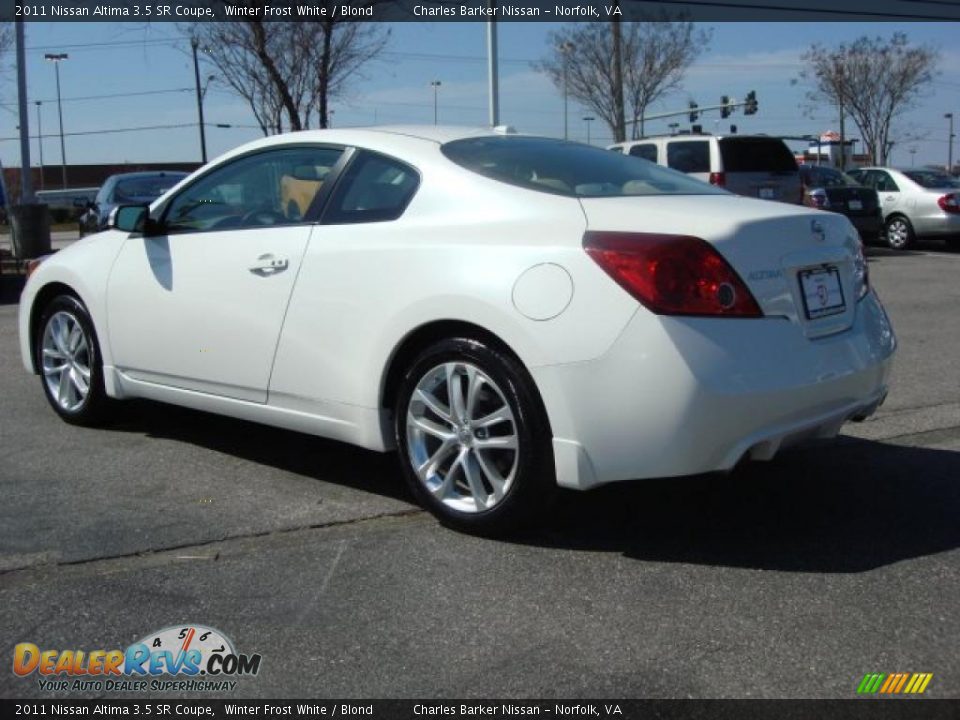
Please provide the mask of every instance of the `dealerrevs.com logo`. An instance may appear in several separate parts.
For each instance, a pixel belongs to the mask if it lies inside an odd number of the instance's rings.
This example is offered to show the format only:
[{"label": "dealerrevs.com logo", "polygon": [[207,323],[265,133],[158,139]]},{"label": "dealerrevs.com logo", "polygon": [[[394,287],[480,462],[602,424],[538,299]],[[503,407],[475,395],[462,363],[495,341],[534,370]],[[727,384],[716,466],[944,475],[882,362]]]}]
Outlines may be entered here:
[{"label": "dealerrevs.com logo", "polygon": [[235,678],[258,675],[262,655],[238,653],[229,639],[218,630],[200,625],[170,626],[147,636],[124,649],[81,650],[77,649],[43,649],[32,643],[18,643],[14,649],[13,672],[20,677],[38,676],[39,689],[47,691],[219,691],[233,691],[238,684]]}]

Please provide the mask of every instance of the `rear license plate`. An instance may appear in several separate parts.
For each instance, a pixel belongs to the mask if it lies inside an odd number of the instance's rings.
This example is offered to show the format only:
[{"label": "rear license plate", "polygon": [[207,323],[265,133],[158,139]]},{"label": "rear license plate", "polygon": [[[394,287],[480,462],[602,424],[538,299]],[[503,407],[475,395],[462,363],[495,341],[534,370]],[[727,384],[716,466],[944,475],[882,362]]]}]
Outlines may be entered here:
[{"label": "rear license plate", "polygon": [[835,266],[825,266],[800,272],[800,280],[805,312],[808,319],[813,320],[844,312],[845,308],[845,303],[838,270]]},{"label": "rear license plate", "polygon": [[763,188],[759,188],[758,195],[759,199],[773,199],[775,196],[775,192],[774,188],[765,187]]},{"label": "rear license plate", "polygon": [[863,206],[861,201],[857,199],[852,199],[848,201],[848,208],[851,210],[862,210]]}]

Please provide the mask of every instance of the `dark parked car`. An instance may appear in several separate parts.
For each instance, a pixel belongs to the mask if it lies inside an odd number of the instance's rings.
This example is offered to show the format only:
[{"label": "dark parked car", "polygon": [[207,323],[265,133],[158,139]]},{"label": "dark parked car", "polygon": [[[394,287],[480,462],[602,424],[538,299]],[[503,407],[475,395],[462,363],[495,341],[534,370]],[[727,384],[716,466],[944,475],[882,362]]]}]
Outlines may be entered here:
[{"label": "dark parked car", "polygon": [[110,212],[120,204],[135,204],[150,203],[185,178],[189,173],[177,171],[151,171],[119,174],[108,177],[99,191],[93,203],[88,204],[86,212],[82,215],[79,222],[81,235],[100,231],[106,228]]},{"label": "dark parked car", "polygon": [[833,168],[813,165],[800,165],[800,172],[804,190],[804,204],[817,208],[845,214],[855,226],[864,241],[877,239],[883,227],[883,216],[877,193],[874,189],[863,186],[848,175]]}]

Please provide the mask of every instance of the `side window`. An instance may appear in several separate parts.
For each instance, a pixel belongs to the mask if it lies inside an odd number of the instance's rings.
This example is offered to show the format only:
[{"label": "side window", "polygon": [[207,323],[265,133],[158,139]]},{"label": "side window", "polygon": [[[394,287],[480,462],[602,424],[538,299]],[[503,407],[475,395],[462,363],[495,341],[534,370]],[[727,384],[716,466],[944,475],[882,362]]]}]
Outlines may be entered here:
[{"label": "side window", "polygon": [[646,144],[635,145],[630,148],[629,154],[632,156],[637,156],[655,163],[657,162],[657,148],[655,144],[650,143]]},{"label": "side window", "polygon": [[178,194],[167,207],[164,218],[167,233],[179,233],[301,223],[327,176],[342,155],[342,148],[326,147],[294,147],[261,152],[236,160],[205,175]]},{"label": "side window", "polygon": [[323,218],[323,223],[334,224],[377,222],[393,220],[401,216],[418,188],[420,176],[414,169],[399,161],[363,150],[351,163],[336,188]]},{"label": "side window", "polygon": [[669,143],[667,147],[667,163],[670,168],[686,173],[706,173],[710,171],[710,150],[708,141],[679,141]]},{"label": "side window", "polygon": [[876,190],[879,192],[898,192],[899,188],[893,179],[887,173],[880,171],[875,171],[876,181]]}]

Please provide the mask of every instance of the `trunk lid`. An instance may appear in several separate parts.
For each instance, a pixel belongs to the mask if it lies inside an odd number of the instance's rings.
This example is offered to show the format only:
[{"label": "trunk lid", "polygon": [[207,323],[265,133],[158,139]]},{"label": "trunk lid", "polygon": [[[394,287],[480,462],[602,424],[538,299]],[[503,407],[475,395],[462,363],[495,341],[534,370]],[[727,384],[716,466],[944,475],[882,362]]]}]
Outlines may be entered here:
[{"label": "trunk lid", "polygon": [[[860,244],[857,233],[845,216],[791,205],[726,195],[670,196],[581,198],[588,230],[654,233],[695,236],[712,244],[737,272],[754,296],[765,316],[786,318],[802,327],[808,337],[817,337],[842,331],[852,325],[857,297],[854,276],[854,262]],[[826,303],[817,302],[817,284],[826,285]],[[838,301],[843,303],[841,308],[833,307]]]},{"label": "trunk lid", "polygon": [[838,212],[853,216],[870,216],[876,214],[878,205],[878,200],[875,190],[863,187],[828,187],[824,189],[830,204],[829,209]]}]

